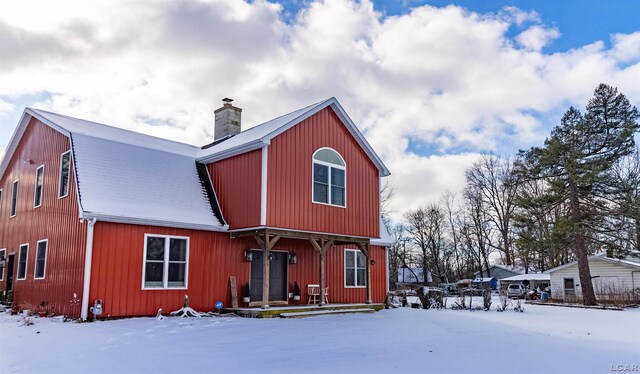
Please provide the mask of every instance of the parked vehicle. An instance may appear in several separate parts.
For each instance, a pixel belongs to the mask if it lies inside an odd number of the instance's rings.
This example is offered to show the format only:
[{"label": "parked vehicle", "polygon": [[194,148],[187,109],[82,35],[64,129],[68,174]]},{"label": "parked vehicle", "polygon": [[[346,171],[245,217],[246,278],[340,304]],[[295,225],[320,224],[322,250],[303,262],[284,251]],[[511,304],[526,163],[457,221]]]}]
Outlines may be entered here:
[{"label": "parked vehicle", "polygon": [[526,289],[524,285],[520,284],[510,284],[507,288],[507,294],[509,298],[524,298],[526,293]]}]

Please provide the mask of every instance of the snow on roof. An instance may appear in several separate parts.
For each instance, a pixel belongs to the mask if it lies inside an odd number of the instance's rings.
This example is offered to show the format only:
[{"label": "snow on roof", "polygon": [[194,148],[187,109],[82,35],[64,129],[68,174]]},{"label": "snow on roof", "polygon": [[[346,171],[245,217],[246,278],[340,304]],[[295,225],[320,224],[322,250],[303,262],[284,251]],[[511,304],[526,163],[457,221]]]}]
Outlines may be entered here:
[{"label": "snow on roof", "polygon": [[380,219],[380,238],[375,238],[371,239],[371,245],[386,246],[390,246],[394,244],[395,242],[391,235],[388,231],[382,219]]},{"label": "snow on roof", "polygon": [[522,274],[514,276],[501,279],[501,283],[503,281],[521,281],[525,280],[546,281],[550,281],[550,275],[546,273],[532,273],[528,274]]},{"label": "snow on roof", "polygon": [[193,157],[162,151],[80,134],[72,134],[72,139],[81,205],[86,218],[98,217],[114,220],[122,220],[126,217],[126,222],[155,222],[159,225],[187,226],[192,228],[213,229],[222,227],[221,223],[214,215],[199,178]]},{"label": "snow on roof", "polygon": [[490,281],[495,280],[495,278],[489,277],[490,278],[484,277],[486,278],[477,278],[473,279],[474,284],[475,283],[486,282],[492,282]]},{"label": "snow on roof", "polygon": [[[606,253],[601,253],[588,257],[589,261],[594,260],[600,260],[608,262],[620,264],[630,266],[636,268],[640,268],[640,259],[633,257],[629,256],[622,259],[611,258],[606,256]],[[545,271],[545,273],[551,273],[568,267],[577,264],[577,261],[573,261]]]}]

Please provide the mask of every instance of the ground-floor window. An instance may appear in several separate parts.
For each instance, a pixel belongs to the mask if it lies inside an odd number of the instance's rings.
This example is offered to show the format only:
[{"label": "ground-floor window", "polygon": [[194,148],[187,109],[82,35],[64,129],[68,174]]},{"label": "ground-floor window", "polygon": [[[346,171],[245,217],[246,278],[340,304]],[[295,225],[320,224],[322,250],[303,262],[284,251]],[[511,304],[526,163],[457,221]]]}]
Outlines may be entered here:
[{"label": "ground-floor window", "polygon": [[345,287],[366,287],[366,258],[362,252],[358,250],[346,249],[344,254],[345,282]]},{"label": "ground-floor window", "polygon": [[37,242],[36,255],[35,267],[34,276],[35,279],[44,279],[45,277],[46,263],[48,240],[45,239]]},{"label": "ground-floor window", "polygon": [[187,283],[188,261],[189,237],[166,236],[147,234],[145,236],[143,279],[143,289],[170,288],[187,288]]},{"label": "ground-floor window", "polygon": [[28,249],[29,245],[28,244],[24,244],[19,247],[18,273],[17,276],[17,280],[22,280],[26,279],[27,264],[28,254]]}]

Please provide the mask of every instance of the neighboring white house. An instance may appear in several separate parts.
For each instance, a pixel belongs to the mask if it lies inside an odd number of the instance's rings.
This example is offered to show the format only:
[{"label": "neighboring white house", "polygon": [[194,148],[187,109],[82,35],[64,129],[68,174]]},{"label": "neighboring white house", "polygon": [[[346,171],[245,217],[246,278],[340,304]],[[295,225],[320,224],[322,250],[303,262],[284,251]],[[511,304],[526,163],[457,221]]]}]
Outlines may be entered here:
[{"label": "neighboring white house", "polygon": [[[413,268],[399,267],[398,270],[398,283],[424,283],[423,268]],[[431,272],[427,272],[427,282],[432,282],[432,276]]]},{"label": "neighboring white house", "polygon": [[[589,257],[589,263],[596,299],[601,300],[617,300],[621,301],[637,299],[640,292],[640,259],[634,258],[617,259],[607,257],[604,253]],[[546,271],[550,276],[552,298],[572,302],[582,298],[582,289],[576,261]]]}]

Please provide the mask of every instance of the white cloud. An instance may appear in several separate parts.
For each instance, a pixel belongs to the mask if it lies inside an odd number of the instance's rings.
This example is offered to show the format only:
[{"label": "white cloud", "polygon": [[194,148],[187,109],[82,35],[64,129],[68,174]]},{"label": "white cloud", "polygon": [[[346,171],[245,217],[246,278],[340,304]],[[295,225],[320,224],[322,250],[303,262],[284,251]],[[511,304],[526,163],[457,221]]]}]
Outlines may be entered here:
[{"label": "white cloud", "polygon": [[[562,53],[546,54],[541,50],[559,36],[560,31],[542,24],[538,14],[510,7],[497,14],[477,14],[458,7],[418,7],[403,15],[386,17],[375,11],[370,1],[327,0],[308,3],[308,7],[285,23],[282,6],[262,1],[215,0],[204,2],[129,2],[125,5],[104,1],[59,3],[7,2],[0,3],[0,44],[9,52],[0,61],[0,112],[21,95],[47,94],[48,99],[32,105],[194,144],[204,144],[212,140],[213,111],[222,97],[233,97],[243,110],[244,128],[331,96],[337,97],[391,169],[397,192],[395,209],[401,209],[436,198],[444,189],[458,189],[463,183],[464,168],[482,151],[499,149],[510,143],[514,149],[542,141],[552,123],[540,123],[545,113],[556,112],[570,104],[582,106],[600,81],[616,85],[634,102],[640,101],[640,63],[638,59],[638,33],[612,36],[611,49],[598,42]],[[407,152],[410,138],[445,154],[427,157]],[[513,39],[507,35],[513,24],[525,30]],[[470,153],[445,155],[463,150]]]},{"label": "white cloud", "polygon": [[528,50],[535,51],[539,51],[546,46],[553,40],[559,38],[560,34],[558,30],[554,28],[549,28],[537,25],[529,28],[519,34],[516,39],[517,39],[518,43]]}]

